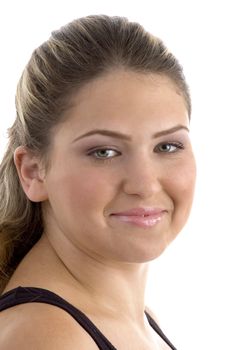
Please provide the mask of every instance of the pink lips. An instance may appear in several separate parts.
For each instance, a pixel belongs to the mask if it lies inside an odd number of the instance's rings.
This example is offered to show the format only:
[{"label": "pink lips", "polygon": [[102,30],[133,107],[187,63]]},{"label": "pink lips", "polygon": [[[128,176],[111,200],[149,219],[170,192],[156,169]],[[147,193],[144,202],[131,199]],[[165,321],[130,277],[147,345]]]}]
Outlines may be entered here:
[{"label": "pink lips", "polygon": [[165,210],[158,208],[134,208],[123,212],[113,213],[111,216],[116,219],[122,222],[131,224],[146,228],[147,227],[151,227],[157,224],[162,218],[162,216],[165,212]]}]

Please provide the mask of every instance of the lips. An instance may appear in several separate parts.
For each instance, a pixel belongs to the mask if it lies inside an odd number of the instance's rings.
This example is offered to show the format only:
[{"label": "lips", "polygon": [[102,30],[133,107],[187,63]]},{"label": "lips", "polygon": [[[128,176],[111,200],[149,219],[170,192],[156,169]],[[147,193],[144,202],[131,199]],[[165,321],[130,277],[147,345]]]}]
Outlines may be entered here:
[{"label": "lips", "polygon": [[123,212],[119,212],[111,214],[112,218],[121,222],[136,225],[142,227],[151,227],[155,225],[161,221],[163,215],[166,211],[164,209],[158,208],[134,208]]},{"label": "lips", "polygon": [[156,215],[164,211],[163,209],[157,208],[134,208],[127,210],[128,211],[114,213],[111,215],[117,215],[134,216],[145,216]]}]

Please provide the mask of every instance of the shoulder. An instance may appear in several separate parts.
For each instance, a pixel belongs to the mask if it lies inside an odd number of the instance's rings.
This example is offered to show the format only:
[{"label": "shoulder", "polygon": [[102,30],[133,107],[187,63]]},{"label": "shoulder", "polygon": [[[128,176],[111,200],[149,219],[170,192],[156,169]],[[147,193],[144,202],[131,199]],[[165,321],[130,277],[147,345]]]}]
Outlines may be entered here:
[{"label": "shoulder", "polygon": [[28,303],[19,305],[1,312],[0,315],[0,349],[10,350],[18,348],[22,350],[36,349],[39,350],[62,350],[66,349],[73,350],[78,350],[79,348],[83,350],[87,349],[94,350],[99,349],[95,343],[85,330],[67,313],[59,308],[51,305],[39,303]]}]

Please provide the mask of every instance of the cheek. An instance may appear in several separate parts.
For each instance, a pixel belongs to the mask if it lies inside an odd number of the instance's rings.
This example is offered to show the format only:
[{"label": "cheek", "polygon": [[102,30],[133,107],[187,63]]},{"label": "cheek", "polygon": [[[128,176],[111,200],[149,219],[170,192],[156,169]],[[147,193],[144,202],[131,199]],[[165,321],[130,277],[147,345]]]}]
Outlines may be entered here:
[{"label": "cheek", "polygon": [[171,197],[173,198],[174,204],[181,206],[185,208],[190,209],[192,203],[195,185],[196,177],[196,168],[195,161],[192,157],[187,161],[183,161],[179,166],[175,166],[170,173],[169,179],[168,180]]},{"label": "cheek", "polygon": [[194,161],[190,161],[188,162],[184,162],[181,167],[176,166],[171,173],[171,175],[167,181],[167,191],[173,203],[173,207],[171,219],[171,228],[173,240],[177,235],[183,228],[186,223],[189,216],[192,205],[195,185],[196,173],[196,167]]},{"label": "cheek", "polygon": [[65,177],[63,181],[66,183],[65,188],[66,186],[65,195],[69,203],[69,207],[71,206],[75,209],[85,210],[94,208],[98,209],[98,207],[102,205],[104,206],[106,201],[110,199],[112,191],[112,184],[111,186],[112,181],[108,179],[104,173],[95,171],[94,172],[92,168],[89,172],[85,169],[75,175]]}]

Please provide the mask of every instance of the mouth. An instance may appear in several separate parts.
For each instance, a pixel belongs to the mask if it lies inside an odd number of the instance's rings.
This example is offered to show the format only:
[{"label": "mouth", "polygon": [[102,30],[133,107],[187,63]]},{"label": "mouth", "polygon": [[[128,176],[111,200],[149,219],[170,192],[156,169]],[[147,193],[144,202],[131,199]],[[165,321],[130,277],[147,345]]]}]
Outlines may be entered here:
[{"label": "mouth", "polygon": [[166,211],[166,210],[156,208],[156,209],[135,208],[124,212],[115,213],[111,214],[111,217],[121,223],[125,224],[129,224],[137,226],[144,228],[152,227],[158,224],[162,219]]}]

